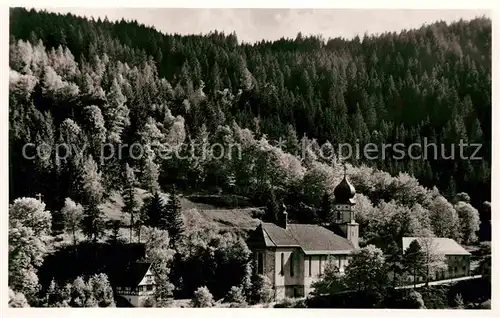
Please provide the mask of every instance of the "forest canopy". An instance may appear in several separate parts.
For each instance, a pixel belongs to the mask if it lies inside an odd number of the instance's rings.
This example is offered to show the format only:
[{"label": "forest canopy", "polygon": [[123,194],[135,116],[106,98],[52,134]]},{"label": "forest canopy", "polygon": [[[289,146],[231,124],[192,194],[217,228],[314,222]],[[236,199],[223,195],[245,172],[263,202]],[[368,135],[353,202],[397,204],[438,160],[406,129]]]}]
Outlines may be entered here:
[{"label": "forest canopy", "polygon": [[[10,243],[9,282],[11,302],[17,306],[29,305],[114,306],[108,276],[97,272],[91,277],[66,277],[65,285],[50,281],[58,259],[47,256],[81,247],[143,242],[159,276],[160,295],[192,298],[195,305],[228,295],[234,300],[250,294],[250,252],[244,240],[245,230],[222,230],[195,211],[182,208],[180,196],[215,197],[225,195],[256,210],[252,217],[275,222],[282,203],[286,205],[290,223],[325,223],[330,216],[334,190],[346,173],[356,189],[354,210],[359,227],[360,245],[368,245],[367,256],[378,257],[370,244],[394,244],[404,237],[423,233],[452,238],[465,246],[491,239],[491,52],[491,20],[484,18],[451,23],[437,22],[417,29],[347,39],[300,35],[293,39],[240,44],[236,35],[214,32],[204,35],[165,34],[134,21],[112,21],[15,8],[10,10],[9,139],[9,235]],[[447,156],[455,145],[455,160],[440,156],[417,160],[408,157],[355,158],[323,157],[325,148],[336,155],[340,144],[423,144],[427,142],[445,146]],[[458,158],[459,143],[482,145],[475,161]],[[123,202],[121,219],[111,219],[102,208],[118,196]],[[230,151],[219,157],[203,156],[206,144],[217,144]],[[60,234],[69,234],[65,248],[55,247]],[[165,145],[179,154],[165,158],[160,152]],[[141,156],[135,156],[129,145],[140,145]],[[40,299],[39,283],[45,286],[47,296]],[[97,305],[94,293],[105,295]],[[120,156],[111,151],[128,147]],[[474,149],[466,148],[465,155],[471,156]],[[86,299],[70,295],[87,293]],[[128,240],[119,231],[126,227]],[[81,267],[65,266],[78,272]]]},{"label": "forest canopy", "polygon": [[[235,34],[212,33],[186,36],[166,34],[133,21],[111,21],[16,8],[11,10],[10,85],[10,194],[12,199],[40,192],[47,198],[48,207],[59,210],[68,196],[80,202],[87,200],[81,188],[84,180],[83,167],[92,168],[94,177],[102,181],[105,195],[110,189],[120,188],[122,167],[126,162],[139,171],[139,185],[165,188],[174,183],[183,191],[221,191],[249,196],[259,202],[271,192],[292,193],[303,178],[306,183],[319,164],[327,164],[316,157],[300,156],[299,148],[305,140],[312,150],[323,144],[356,143],[422,143],[423,139],[450,147],[460,141],[483,144],[479,153],[483,160],[440,159],[418,160],[407,159],[350,159],[351,166],[385,171],[394,177],[403,172],[415,177],[420,185],[429,188],[436,186],[447,199],[452,201],[458,192],[467,192],[474,207],[490,199],[491,135],[491,21],[486,18],[451,23],[439,22],[416,29],[348,40],[339,38],[325,40],[319,37],[298,34],[296,38],[240,45]],[[224,163],[157,159],[153,149],[156,144],[180,144],[193,141],[232,141],[240,139],[248,143],[242,160]],[[22,146],[29,142],[56,145],[61,141],[88,146],[80,155],[60,162],[49,155],[32,161],[22,158]],[[103,144],[131,144],[135,142],[151,146],[150,154],[138,160],[123,158],[101,162]],[[302,197],[304,203],[319,206],[322,193],[309,190]],[[287,141],[285,150],[274,151],[278,160],[270,159],[265,149],[272,149],[281,136]],[[391,198],[383,196],[370,198],[376,202]],[[363,189],[368,180],[359,180],[357,186]],[[273,165],[283,165],[283,171],[273,169]]]}]

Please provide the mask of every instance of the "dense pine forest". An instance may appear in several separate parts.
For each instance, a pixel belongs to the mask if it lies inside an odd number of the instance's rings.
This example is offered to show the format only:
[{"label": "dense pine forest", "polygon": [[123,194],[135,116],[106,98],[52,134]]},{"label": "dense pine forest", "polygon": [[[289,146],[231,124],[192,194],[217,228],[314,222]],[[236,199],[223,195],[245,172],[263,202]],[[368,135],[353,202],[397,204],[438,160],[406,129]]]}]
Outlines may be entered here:
[{"label": "dense pine forest", "polygon": [[[460,139],[484,144],[480,155],[485,159],[477,161],[455,160],[381,160],[363,162],[370,166],[395,174],[402,171],[412,174],[425,186],[436,186],[451,197],[458,192],[468,192],[475,204],[490,199],[491,81],[491,21],[485,18],[451,24],[437,23],[414,30],[357,38],[351,40],[308,37],[298,34],[297,38],[251,44],[239,44],[235,34],[226,35],[215,32],[205,36],[166,35],[136,22],[93,21],[69,15],[61,15],[17,9],[11,12],[11,39],[29,41],[35,47],[40,39],[48,52],[61,46],[70,51],[75,63],[75,74],[70,74],[76,85],[83,83],[88,72],[94,68],[102,73],[99,83],[85,83],[109,92],[115,76],[129,68],[138,72],[126,87],[121,87],[132,122],[121,137],[125,140],[133,139],[155,111],[161,117],[160,105],[167,106],[174,116],[183,116],[187,137],[196,138],[203,124],[212,133],[221,124],[236,123],[272,140],[293,135],[317,139],[318,144],[328,141],[335,145],[341,143],[406,143],[421,142],[425,136],[431,142],[457,145]],[[66,109],[86,102],[62,96],[49,109],[39,109],[51,113],[56,127],[66,117],[55,104],[64,103]],[[208,98],[202,99],[196,94],[202,90]],[[86,93],[81,87],[76,96]]]},{"label": "dense pine forest", "polygon": [[[343,177],[343,167],[335,155],[326,159],[318,155],[320,147],[330,143],[335,154],[337,144],[396,144],[429,143],[444,144],[447,157],[455,144],[455,159],[443,159],[440,152],[427,160],[384,158],[351,158],[347,160],[348,174],[357,191],[355,206],[363,242],[382,240],[395,241],[425,228],[440,237],[451,237],[463,244],[474,244],[481,240],[490,240],[491,98],[491,20],[484,18],[450,23],[438,22],[413,30],[345,39],[326,39],[298,34],[296,38],[240,44],[236,34],[225,34],[215,31],[205,35],[165,34],[134,21],[115,22],[16,8],[10,11],[9,195],[12,203],[10,213],[23,222],[23,210],[50,210],[50,234],[55,235],[71,229],[67,211],[81,211],[82,225],[73,220],[73,232],[81,230],[90,241],[97,242],[107,230],[113,230],[99,206],[108,201],[113,191],[121,193],[125,202],[124,210],[131,215],[130,228],[144,226],[155,227],[164,222],[171,240],[185,230],[186,244],[169,244],[169,260],[180,266],[166,272],[164,281],[185,289],[178,292],[189,297],[200,282],[220,289],[218,293],[223,296],[231,286],[217,286],[217,275],[237,267],[235,281],[246,272],[245,260],[249,252],[240,239],[210,232],[210,237],[226,262],[219,273],[200,272],[197,276],[183,275],[182,266],[207,267],[216,261],[192,255],[188,245],[201,245],[206,237],[190,229],[187,220],[142,218],[160,202],[158,192],[169,192],[172,199],[178,194],[227,194],[246,200],[250,206],[266,207],[264,218],[274,219],[281,201],[287,204],[291,222],[316,223],[327,218],[334,188]],[[242,146],[240,158],[189,156],[190,151],[200,155],[206,143]],[[36,300],[34,288],[21,284],[25,273],[42,264],[39,259],[32,267],[10,267],[14,289]],[[459,142],[482,144],[478,160],[462,160],[459,156]],[[145,150],[138,160],[126,147],[122,156],[109,155],[109,150],[135,143],[144,146]],[[176,157],[163,158],[159,149],[163,144],[176,148],[188,159]],[[34,208],[35,202],[20,202],[17,198],[34,197],[39,192],[45,205]],[[71,145],[68,158],[58,159],[56,145]],[[137,187],[153,195],[141,204],[133,193]],[[41,155],[24,145],[47,145]],[[175,212],[181,208],[174,199],[165,209]],[[244,251],[232,259],[224,256],[231,249]],[[186,229],[172,224],[185,222]],[[465,154],[471,156],[474,149],[466,149]]]}]

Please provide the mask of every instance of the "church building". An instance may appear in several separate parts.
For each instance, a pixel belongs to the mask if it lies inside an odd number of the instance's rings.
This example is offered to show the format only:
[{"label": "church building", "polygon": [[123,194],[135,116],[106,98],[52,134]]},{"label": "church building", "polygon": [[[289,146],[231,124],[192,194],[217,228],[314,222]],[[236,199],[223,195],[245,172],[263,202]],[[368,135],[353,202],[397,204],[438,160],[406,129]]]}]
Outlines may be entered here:
[{"label": "church building", "polygon": [[339,271],[343,272],[353,251],[359,247],[359,226],[355,221],[355,216],[353,211],[355,190],[347,177],[344,165],[344,177],[334,191],[335,198],[333,208],[332,222],[328,224],[289,224],[286,211],[282,212],[278,222],[274,223],[263,222],[249,235],[248,244],[253,253],[255,265],[254,269],[259,274],[267,276],[274,286],[276,300],[293,297],[304,297],[312,291],[311,285],[322,273],[328,257],[338,264]]}]

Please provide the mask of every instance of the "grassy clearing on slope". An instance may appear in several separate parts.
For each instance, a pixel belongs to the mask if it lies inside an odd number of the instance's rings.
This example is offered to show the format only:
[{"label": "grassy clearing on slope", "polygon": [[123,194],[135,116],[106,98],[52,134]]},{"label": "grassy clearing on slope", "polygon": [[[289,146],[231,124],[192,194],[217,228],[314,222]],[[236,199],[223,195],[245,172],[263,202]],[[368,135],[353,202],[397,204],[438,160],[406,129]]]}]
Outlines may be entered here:
[{"label": "grassy clearing on slope", "polygon": [[[220,229],[239,229],[247,231],[253,229],[259,224],[259,220],[253,217],[253,212],[257,208],[237,208],[233,209],[227,208],[219,208],[210,204],[193,202],[186,198],[181,196],[180,201],[184,216],[191,218],[203,218],[207,221],[213,221]],[[99,207],[104,213],[107,220],[121,220],[126,228],[129,226],[129,214],[121,211],[124,205],[121,194],[117,192],[112,192],[108,200]],[[144,200],[150,193],[142,189],[137,189],[140,200]],[[167,199],[169,194],[163,194]],[[122,230],[120,234],[124,234]]]},{"label": "grassy clearing on slope", "polygon": [[248,208],[244,209],[224,209],[202,210],[198,211],[207,218],[218,224],[220,228],[237,228],[247,230],[253,229],[259,224],[259,220],[252,217],[254,209],[252,208]]}]

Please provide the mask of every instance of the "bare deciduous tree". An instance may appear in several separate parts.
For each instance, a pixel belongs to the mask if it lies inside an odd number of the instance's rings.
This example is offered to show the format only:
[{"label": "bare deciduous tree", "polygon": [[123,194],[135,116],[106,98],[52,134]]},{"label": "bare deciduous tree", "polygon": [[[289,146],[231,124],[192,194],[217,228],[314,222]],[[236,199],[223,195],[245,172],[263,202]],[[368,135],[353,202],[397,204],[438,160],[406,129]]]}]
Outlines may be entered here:
[{"label": "bare deciduous tree", "polygon": [[421,247],[424,256],[425,272],[426,285],[428,285],[431,274],[433,272],[447,268],[446,259],[445,255],[438,252],[437,242],[434,235],[431,231],[427,230],[420,231],[418,241]]}]

